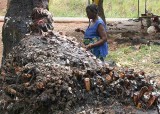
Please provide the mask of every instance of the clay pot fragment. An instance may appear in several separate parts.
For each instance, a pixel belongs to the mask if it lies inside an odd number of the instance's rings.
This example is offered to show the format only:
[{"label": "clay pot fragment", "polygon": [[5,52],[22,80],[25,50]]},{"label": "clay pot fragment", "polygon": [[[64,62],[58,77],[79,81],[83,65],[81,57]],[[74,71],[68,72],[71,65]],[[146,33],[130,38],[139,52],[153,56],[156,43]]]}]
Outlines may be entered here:
[{"label": "clay pot fragment", "polygon": [[121,78],[125,78],[125,76],[124,72],[120,72],[119,77]]},{"label": "clay pot fragment", "polygon": [[41,90],[42,89],[46,88],[45,87],[44,83],[42,82],[37,82],[36,84],[36,88]]},{"label": "clay pot fragment", "polygon": [[14,96],[22,97],[22,94],[18,92],[14,89],[9,87],[5,87],[4,90],[5,92],[11,95],[16,95]]},{"label": "clay pot fragment", "polygon": [[148,92],[148,87],[144,86],[145,87],[142,87],[139,93],[139,98],[140,98],[145,94],[143,93]]},{"label": "clay pot fragment", "polygon": [[142,103],[139,102],[136,107],[139,109],[143,108],[142,107]]},{"label": "clay pot fragment", "polygon": [[31,84],[28,82],[27,82],[23,84],[26,88],[27,87]]},{"label": "clay pot fragment", "polygon": [[112,79],[113,78],[109,75],[106,75],[106,81],[109,83],[111,83]]},{"label": "clay pot fragment", "polygon": [[32,75],[30,74],[23,74],[22,76],[23,78],[27,78],[27,79],[32,77]]},{"label": "clay pot fragment", "polygon": [[156,102],[157,96],[151,95],[150,98],[147,103],[147,108],[149,108]]},{"label": "clay pot fragment", "polygon": [[90,91],[90,79],[89,78],[85,78],[84,81],[86,90],[89,91]]},{"label": "clay pot fragment", "polygon": [[21,73],[23,69],[20,67],[15,67],[14,70],[15,68],[15,72],[17,75]]}]

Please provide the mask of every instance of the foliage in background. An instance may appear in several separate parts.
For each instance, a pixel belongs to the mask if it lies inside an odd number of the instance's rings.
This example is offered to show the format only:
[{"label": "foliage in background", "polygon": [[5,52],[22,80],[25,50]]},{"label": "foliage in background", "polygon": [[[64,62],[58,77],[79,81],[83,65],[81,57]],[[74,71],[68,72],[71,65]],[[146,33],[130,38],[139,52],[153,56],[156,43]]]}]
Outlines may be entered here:
[{"label": "foliage in background", "polygon": [[[104,8],[105,16],[108,18],[134,18],[138,17],[138,0],[104,0]],[[88,0],[50,0],[50,10],[55,17],[84,17],[86,16],[85,12],[85,8],[88,2]],[[160,0],[147,0],[147,11],[148,9],[150,13],[151,12],[155,14],[160,14]],[[145,0],[139,0],[140,2],[140,14],[144,13],[145,11]],[[3,10],[0,11],[0,15],[5,15],[6,12],[4,8]]]},{"label": "foliage in background", "polygon": [[[107,18],[120,18],[118,17],[124,18],[128,17],[129,18],[134,18],[138,17],[138,0],[104,0],[104,8],[105,14]],[[88,0],[50,0],[50,11],[55,15],[53,16],[62,17],[85,17],[85,9]],[[160,14],[160,0],[147,0],[147,10],[155,14]],[[145,0],[140,0],[140,14],[145,12]]]}]

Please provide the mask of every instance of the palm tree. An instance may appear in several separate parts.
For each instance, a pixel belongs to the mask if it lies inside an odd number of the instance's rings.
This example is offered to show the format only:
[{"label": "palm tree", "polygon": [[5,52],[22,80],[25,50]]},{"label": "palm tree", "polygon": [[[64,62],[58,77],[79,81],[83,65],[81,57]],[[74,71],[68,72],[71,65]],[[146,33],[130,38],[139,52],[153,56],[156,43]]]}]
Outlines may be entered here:
[{"label": "palm tree", "polygon": [[18,44],[21,39],[25,36],[25,34],[29,32],[29,24],[31,21],[31,16],[32,10],[36,7],[40,7],[46,9],[48,9],[48,4],[49,0],[8,0],[8,5],[7,12],[5,16],[5,20],[3,25],[2,34],[2,40],[4,48],[3,49],[3,58],[5,58],[6,54],[7,54],[11,51],[12,47]]}]

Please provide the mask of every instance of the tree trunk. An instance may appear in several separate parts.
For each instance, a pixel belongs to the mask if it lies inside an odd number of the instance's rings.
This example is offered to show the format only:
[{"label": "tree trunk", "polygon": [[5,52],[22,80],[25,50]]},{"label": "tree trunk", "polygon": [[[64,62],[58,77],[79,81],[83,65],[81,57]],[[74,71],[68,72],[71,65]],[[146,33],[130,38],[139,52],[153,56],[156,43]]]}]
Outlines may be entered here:
[{"label": "tree trunk", "polygon": [[7,0],[7,10],[9,8],[10,2],[12,0]]},{"label": "tree trunk", "polygon": [[96,4],[97,6],[98,4],[99,13],[97,14],[101,17],[105,24],[106,24],[105,16],[104,13],[103,4],[103,0],[92,0],[92,2]]},{"label": "tree trunk", "polygon": [[3,49],[3,59],[4,59],[6,55],[10,52],[13,47],[13,46],[17,45],[22,38],[23,38],[25,34],[29,32],[29,24],[31,21],[31,14],[34,7],[39,7],[43,8],[48,9],[48,4],[49,0],[8,0],[8,7],[7,12],[5,16],[5,19],[2,31],[2,40],[4,48]]},{"label": "tree trunk", "polygon": [[106,25],[105,15],[104,14],[103,4],[103,0],[99,0],[98,9],[99,7],[99,15],[103,20]]}]

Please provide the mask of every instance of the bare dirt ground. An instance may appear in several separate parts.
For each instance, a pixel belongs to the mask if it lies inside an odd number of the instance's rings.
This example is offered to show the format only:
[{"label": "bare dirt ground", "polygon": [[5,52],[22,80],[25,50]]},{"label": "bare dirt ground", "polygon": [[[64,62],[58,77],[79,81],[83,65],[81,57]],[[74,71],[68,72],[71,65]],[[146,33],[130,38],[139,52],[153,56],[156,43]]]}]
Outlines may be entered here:
[{"label": "bare dirt ground", "polygon": [[[141,31],[140,26],[140,22],[128,21],[128,20],[126,21],[109,22],[108,23],[108,41],[110,45],[110,49],[112,50],[116,49],[118,45],[115,45],[115,41],[122,37],[134,37],[137,32]],[[68,36],[72,36],[78,39],[78,41],[82,41],[83,37],[83,35],[84,34],[75,32],[76,27],[77,28],[80,28],[84,30],[87,28],[88,24],[89,23],[80,23],[76,22],[78,23],[56,23],[54,24],[55,28],[55,31],[57,31],[61,32],[66,35]],[[129,41],[124,40],[120,40],[122,41],[117,43],[119,44],[121,43],[125,43],[127,44],[131,42]],[[139,35],[141,36],[140,33]]]},{"label": "bare dirt ground", "polygon": [[[108,38],[107,38],[109,45],[110,50],[115,50],[119,47],[126,46],[135,45],[143,43],[146,43],[140,40],[143,39],[141,38],[145,38],[147,40],[145,41],[154,40],[159,40],[159,34],[154,35],[156,36],[151,36],[146,33],[146,26],[145,29],[141,29],[141,25],[140,21],[136,21],[132,19],[131,20],[119,21],[111,22],[107,22],[108,30]],[[76,27],[77,28],[80,28],[84,30],[87,28],[88,24],[89,23],[80,23],[76,22],[78,23],[56,23],[54,24],[55,28],[54,30],[56,31],[63,32],[61,33],[67,36],[70,36],[75,37],[79,41],[81,42],[83,38],[83,35],[84,34],[75,32]],[[137,42],[134,41],[137,40]]]},{"label": "bare dirt ground", "polygon": [[[0,0],[0,13],[1,11],[0,15],[5,14],[4,13],[6,12],[7,0]],[[1,13],[2,13],[2,14],[1,14]]]}]

